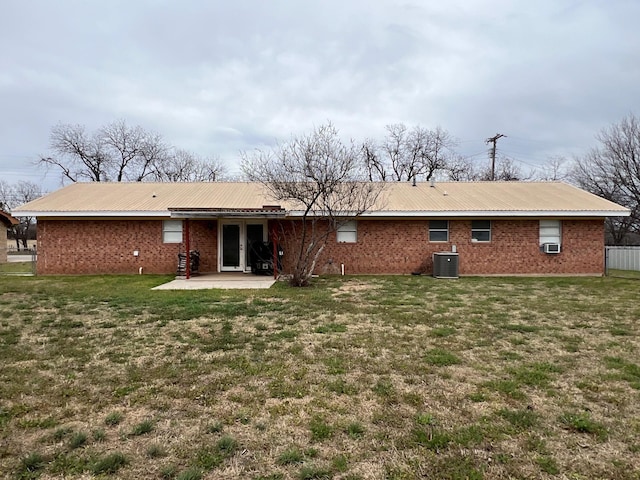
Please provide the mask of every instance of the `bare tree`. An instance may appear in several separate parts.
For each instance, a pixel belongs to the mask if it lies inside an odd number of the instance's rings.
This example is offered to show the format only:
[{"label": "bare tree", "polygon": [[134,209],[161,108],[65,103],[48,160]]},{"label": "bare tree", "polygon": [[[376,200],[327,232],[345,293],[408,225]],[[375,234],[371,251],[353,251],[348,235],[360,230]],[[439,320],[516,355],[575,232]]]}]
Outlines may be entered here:
[{"label": "bare tree", "polygon": [[10,211],[11,207],[13,194],[12,190],[12,186],[6,181],[0,178],[0,210]]},{"label": "bare tree", "polygon": [[448,179],[452,181],[472,181],[477,179],[478,175],[472,161],[468,158],[457,155],[451,157],[445,169],[445,173]]},{"label": "bare tree", "polygon": [[126,180],[141,181],[151,174],[154,168],[160,168],[168,153],[168,149],[160,135],[146,131],[140,126],[129,127],[124,120],[119,120],[103,127],[98,131],[97,138],[108,154],[110,171],[108,177],[118,182]]},{"label": "bare tree", "polygon": [[88,135],[83,125],[59,124],[52,128],[50,139],[51,149],[58,155],[54,157],[42,157],[39,162],[42,166],[59,168],[64,178],[73,182],[82,181],[92,181],[99,182],[107,179],[107,174],[111,168],[109,156],[104,150],[102,142],[98,135]]},{"label": "bare tree", "polygon": [[367,174],[361,167],[361,151],[353,143],[343,144],[334,125],[329,123],[314,129],[312,133],[291,139],[288,143],[278,145],[271,151],[258,151],[242,154],[242,170],[248,179],[261,183],[275,200],[285,202],[299,214],[299,221],[293,220],[283,226],[289,236],[295,237],[286,250],[291,253],[292,286],[307,286],[320,256],[325,247],[329,236],[337,230],[339,226],[371,209],[379,198],[384,184],[367,181]]},{"label": "bare tree", "polygon": [[574,166],[570,176],[571,180],[581,187],[597,195],[627,207],[631,210],[631,217],[607,218],[606,223],[607,233],[614,244],[623,244],[630,233],[640,233],[640,120],[631,113],[617,123],[601,130],[596,136],[599,146],[592,148],[585,156],[575,159]]},{"label": "bare tree", "polygon": [[475,174],[474,180],[481,181],[519,181],[528,180],[532,177],[523,173],[520,167],[517,166],[513,160],[507,157],[501,157],[496,160],[495,167],[495,171],[492,171],[491,165],[486,167],[486,168],[479,171]]},{"label": "bare tree", "polygon": [[[0,180],[0,208],[8,210],[10,213],[13,208],[33,200],[43,195],[43,193],[40,186],[33,182],[27,181],[20,181],[12,185],[3,180]],[[20,243],[23,249],[28,249],[28,243],[29,235],[35,224],[35,217],[17,217],[20,222],[18,225],[11,227],[16,243],[17,250],[21,250]]]},{"label": "bare tree", "polygon": [[104,126],[92,134],[87,134],[84,127],[80,125],[59,124],[52,128],[51,137],[51,148],[56,155],[41,158],[38,164],[48,167],[53,167],[60,170],[64,179],[74,182],[81,181],[144,181],[148,180],[163,181],[215,181],[226,172],[218,158],[204,159],[190,152],[168,146],[159,134],[147,131],[139,126],[129,126],[123,119]]},{"label": "bare tree", "polygon": [[448,163],[444,170],[449,179],[455,181],[492,181],[492,176],[494,181],[516,181],[529,180],[532,176],[524,174],[511,158],[501,157],[496,160],[495,171],[492,171],[492,167],[489,165],[479,169],[467,158],[458,156],[452,158]]},{"label": "bare tree", "polygon": [[199,181],[206,182],[220,180],[226,173],[226,168],[218,158],[205,159],[198,156],[191,152],[180,149],[173,149],[166,157],[164,161],[153,173],[153,180],[163,182],[195,182]]},{"label": "bare tree", "polygon": [[170,149],[159,134],[151,132],[147,132],[142,142],[142,147],[138,155],[135,181],[144,181],[153,177],[155,172],[166,162]]},{"label": "bare tree", "polygon": [[456,144],[449,133],[439,127],[431,130],[418,126],[409,129],[403,123],[386,125],[387,134],[381,143],[377,145],[371,140],[365,141],[362,148],[363,159],[370,180],[388,181],[410,181],[421,178],[427,180],[434,176],[437,172],[446,170],[449,161],[452,157],[452,151]]},{"label": "bare tree", "polygon": [[383,162],[386,161],[391,171],[391,176],[393,180],[398,181],[404,180],[403,179],[407,163],[405,160],[407,129],[404,124],[386,125],[387,135],[381,145],[381,149],[383,153]]},{"label": "bare tree", "polygon": [[554,156],[548,158],[546,162],[542,165],[536,173],[535,176],[538,180],[547,181],[560,181],[567,180],[570,172],[567,170],[568,162],[566,158],[561,156]]},{"label": "bare tree", "polygon": [[197,181],[208,182],[218,181],[220,180],[227,179],[228,172],[226,167],[217,156],[202,159],[199,163]]},{"label": "bare tree", "polygon": [[367,177],[369,181],[387,181],[387,172],[381,156],[379,154],[378,147],[373,139],[367,139],[363,142],[362,149],[362,154],[363,160],[367,173]]}]

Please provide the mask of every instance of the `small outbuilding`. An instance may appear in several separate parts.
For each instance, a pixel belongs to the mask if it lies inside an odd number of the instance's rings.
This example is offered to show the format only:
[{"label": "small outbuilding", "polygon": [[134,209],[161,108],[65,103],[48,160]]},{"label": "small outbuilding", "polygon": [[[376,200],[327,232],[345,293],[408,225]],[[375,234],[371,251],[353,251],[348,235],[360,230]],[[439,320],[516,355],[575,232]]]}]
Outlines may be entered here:
[{"label": "small outbuilding", "polygon": [[0,209],[0,263],[7,263],[7,252],[8,248],[7,235],[7,230],[13,226],[19,224],[19,220],[15,218],[8,213]]}]

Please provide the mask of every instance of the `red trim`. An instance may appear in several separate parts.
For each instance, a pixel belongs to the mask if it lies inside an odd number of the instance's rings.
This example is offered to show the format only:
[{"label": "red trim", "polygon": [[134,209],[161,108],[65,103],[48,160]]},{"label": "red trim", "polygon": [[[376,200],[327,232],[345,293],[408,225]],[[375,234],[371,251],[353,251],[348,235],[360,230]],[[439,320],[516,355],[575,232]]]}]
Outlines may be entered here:
[{"label": "red trim", "polygon": [[190,234],[189,236],[190,226],[188,217],[185,221],[185,237],[186,259],[186,279],[189,279],[191,275],[190,256]]},{"label": "red trim", "polygon": [[274,222],[272,229],[272,237],[273,251],[273,255],[272,259],[274,279],[277,279],[278,274],[278,270],[277,239],[275,224]]}]

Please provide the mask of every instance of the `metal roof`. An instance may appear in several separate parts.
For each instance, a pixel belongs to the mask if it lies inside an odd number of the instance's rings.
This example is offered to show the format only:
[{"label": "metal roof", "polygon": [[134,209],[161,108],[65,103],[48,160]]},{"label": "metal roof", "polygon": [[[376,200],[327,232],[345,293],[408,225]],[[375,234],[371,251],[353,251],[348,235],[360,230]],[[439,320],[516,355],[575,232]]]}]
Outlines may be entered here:
[{"label": "metal roof", "polygon": [[[629,210],[619,205],[562,182],[453,182],[419,183],[397,182],[384,184],[377,206],[364,215],[374,217],[456,216],[573,216],[584,217],[629,216]],[[173,212],[198,212],[201,217],[208,212],[268,212],[279,206],[292,216],[300,215],[299,207],[274,200],[261,184],[245,182],[171,183],[96,183],[75,183],[26,204],[14,210],[13,215],[47,217],[136,217],[147,216],[170,217]]]}]

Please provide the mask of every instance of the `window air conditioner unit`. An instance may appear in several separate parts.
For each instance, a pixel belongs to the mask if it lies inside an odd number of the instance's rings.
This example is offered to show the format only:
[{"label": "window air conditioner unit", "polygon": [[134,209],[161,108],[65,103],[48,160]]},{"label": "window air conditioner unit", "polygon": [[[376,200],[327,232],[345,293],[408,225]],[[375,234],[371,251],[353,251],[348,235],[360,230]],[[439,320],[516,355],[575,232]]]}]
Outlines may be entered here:
[{"label": "window air conditioner unit", "polygon": [[546,243],[544,244],[543,245],[543,249],[544,253],[549,254],[556,254],[560,253],[561,249],[561,248],[560,244],[554,243]]}]

